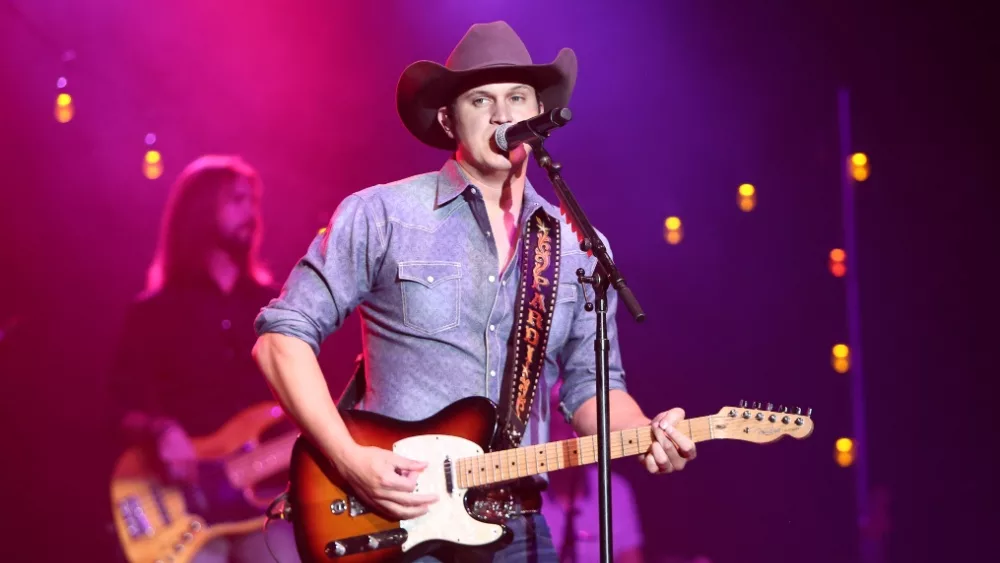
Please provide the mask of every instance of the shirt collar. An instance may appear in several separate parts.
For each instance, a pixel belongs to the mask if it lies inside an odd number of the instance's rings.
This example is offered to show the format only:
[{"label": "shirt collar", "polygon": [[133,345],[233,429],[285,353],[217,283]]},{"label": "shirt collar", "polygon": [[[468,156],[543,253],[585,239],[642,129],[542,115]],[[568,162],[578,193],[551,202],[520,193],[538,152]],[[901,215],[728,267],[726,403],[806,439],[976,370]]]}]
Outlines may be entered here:
[{"label": "shirt collar", "polygon": [[[452,158],[446,161],[438,176],[436,200],[436,207],[441,207],[465,192],[472,184],[456,160]],[[545,212],[557,219],[547,207],[547,203],[536,191],[526,177],[522,207],[522,217],[528,216],[536,211],[540,207],[546,207]]]},{"label": "shirt collar", "polygon": [[455,159],[448,159],[440,171],[437,184],[436,207],[442,207],[461,194],[472,184],[468,179]]}]

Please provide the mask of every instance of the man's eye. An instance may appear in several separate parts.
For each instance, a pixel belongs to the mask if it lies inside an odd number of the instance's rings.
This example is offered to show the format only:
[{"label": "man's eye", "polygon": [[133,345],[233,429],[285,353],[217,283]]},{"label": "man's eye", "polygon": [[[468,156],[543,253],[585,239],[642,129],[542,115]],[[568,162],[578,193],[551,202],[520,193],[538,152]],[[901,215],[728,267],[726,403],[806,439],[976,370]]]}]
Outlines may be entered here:
[{"label": "man's eye", "polygon": [[474,105],[478,106],[482,106],[487,104],[489,100],[487,100],[489,99],[484,97],[480,97],[473,100]]},{"label": "man's eye", "polygon": [[516,94],[511,97],[512,101],[519,102],[524,101],[525,99],[524,95]]}]

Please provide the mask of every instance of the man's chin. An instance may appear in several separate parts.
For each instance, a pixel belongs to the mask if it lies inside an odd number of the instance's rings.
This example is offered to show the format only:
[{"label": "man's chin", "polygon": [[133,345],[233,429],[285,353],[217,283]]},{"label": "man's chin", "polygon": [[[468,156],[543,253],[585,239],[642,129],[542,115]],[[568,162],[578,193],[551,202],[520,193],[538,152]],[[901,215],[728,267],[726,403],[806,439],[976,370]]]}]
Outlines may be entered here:
[{"label": "man's chin", "polygon": [[505,153],[494,153],[488,160],[488,164],[499,171],[506,171],[518,168],[523,165],[527,158],[527,154],[523,148],[517,147],[512,151]]}]

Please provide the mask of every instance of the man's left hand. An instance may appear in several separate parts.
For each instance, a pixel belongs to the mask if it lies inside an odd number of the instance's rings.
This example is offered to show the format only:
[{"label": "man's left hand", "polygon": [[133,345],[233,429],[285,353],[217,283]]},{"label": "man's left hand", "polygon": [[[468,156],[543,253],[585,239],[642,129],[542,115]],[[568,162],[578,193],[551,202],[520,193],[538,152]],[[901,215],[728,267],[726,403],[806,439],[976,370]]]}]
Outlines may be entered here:
[{"label": "man's left hand", "polygon": [[696,448],[694,442],[687,436],[677,430],[677,426],[684,420],[685,412],[680,408],[675,408],[660,413],[650,421],[655,439],[648,451],[639,456],[639,460],[651,474],[662,474],[684,469],[685,465],[696,457]]}]

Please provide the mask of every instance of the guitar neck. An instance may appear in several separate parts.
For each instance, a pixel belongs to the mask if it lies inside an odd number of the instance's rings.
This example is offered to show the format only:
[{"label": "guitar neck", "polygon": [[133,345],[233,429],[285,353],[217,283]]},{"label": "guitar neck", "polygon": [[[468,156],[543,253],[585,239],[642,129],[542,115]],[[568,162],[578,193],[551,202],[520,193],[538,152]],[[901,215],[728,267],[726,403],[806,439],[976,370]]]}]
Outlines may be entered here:
[{"label": "guitar neck", "polygon": [[299,432],[292,431],[261,444],[253,450],[247,453],[232,457],[226,463],[227,474],[234,487],[241,488],[250,487],[261,481],[277,474],[289,467],[291,453]]},{"label": "guitar neck", "polygon": [[[462,488],[470,488],[500,483],[547,472],[598,463],[598,442],[596,434],[586,437],[563,440],[458,459],[452,463],[457,485]],[[636,456],[647,451],[655,438],[651,426],[614,431],[609,434],[610,458],[616,459],[628,456]],[[696,442],[713,439],[712,416],[686,419],[677,430]]]}]

